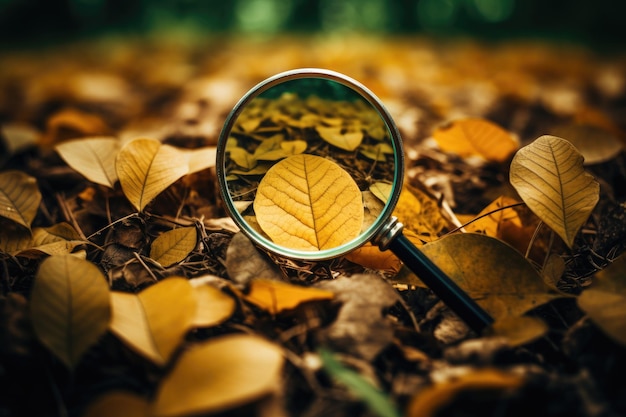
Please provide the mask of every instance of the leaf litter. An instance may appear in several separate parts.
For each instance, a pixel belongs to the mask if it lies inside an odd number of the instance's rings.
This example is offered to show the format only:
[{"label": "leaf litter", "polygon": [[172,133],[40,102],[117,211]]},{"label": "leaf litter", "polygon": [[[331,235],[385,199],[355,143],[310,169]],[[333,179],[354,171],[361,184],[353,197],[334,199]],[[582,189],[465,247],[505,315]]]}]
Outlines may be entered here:
[{"label": "leaf litter", "polygon": [[[612,416],[626,413],[621,383],[626,366],[623,335],[623,252],[626,247],[624,172],[623,80],[608,90],[601,82],[605,66],[623,66],[623,61],[606,57],[590,59],[589,52],[534,44],[472,45],[398,39],[377,43],[365,37],[331,45],[317,38],[305,48],[296,40],[282,40],[280,53],[289,68],[314,65],[342,70],[372,88],[388,106],[403,136],[407,160],[406,185],[397,212],[408,235],[499,319],[484,335],[475,335],[390,255],[370,246],[348,257],[317,262],[288,259],[261,252],[225,217],[214,172],[216,140],[227,113],[249,87],[277,70],[266,57],[277,52],[274,43],[227,42],[206,55],[206,45],[142,40],[63,47],[46,54],[4,52],[0,80],[0,149],[0,359],[0,415],[105,415],[123,410],[124,415],[391,415],[541,415]],[[270,113],[251,108],[235,127],[229,173],[249,211],[259,179],[276,161],[306,152],[311,143],[351,174],[361,192],[364,217],[374,218],[388,197],[391,178],[377,171],[390,156],[379,117],[344,103],[329,112],[297,117],[299,106],[326,107],[319,101],[286,96]],[[521,174],[510,159],[548,133],[575,145],[550,174],[562,188],[590,175],[601,185],[569,189],[572,200],[599,200],[572,214],[572,206],[544,202],[556,218],[531,203],[537,196],[512,188],[508,174]],[[10,91],[37,92],[28,100],[15,100]],[[50,277],[49,265],[61,262],[71,266]],[[524,174],[522,181],[556,197]],[[463,69],[476,62],[484,64],[469,74]],[[245,136],[256,146],[237,148]],[[179,71],[183,63],[198,72]],[[89,62],[102,63],[97,72]]]}]

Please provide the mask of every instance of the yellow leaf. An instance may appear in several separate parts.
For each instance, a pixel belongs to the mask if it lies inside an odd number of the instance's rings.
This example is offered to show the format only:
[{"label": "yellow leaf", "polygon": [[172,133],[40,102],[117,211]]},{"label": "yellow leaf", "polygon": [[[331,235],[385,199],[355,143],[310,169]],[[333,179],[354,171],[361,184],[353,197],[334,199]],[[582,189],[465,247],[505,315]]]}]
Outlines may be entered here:
[{"label": "yellow leaf", "polygon": [[212,413],[242,406],[272,392],[280,387],[281,375],[284,360],[280,346],[255,336],[240,334],[235,334],[212,339],[184,352],[169,375],[165,377],[157,392],[152,411],[154,417],[169,417]]},{"label": "yellow leaf", "polygon": [[235,309],[235,300],[231,297],[218,289],[208,285],[194,287],[196,294],[197,306],[196,315],[193,324],[196,327],[209,327],[217,325],[229,318],[233,313]]},{"label": "yellow leaf", "polygon": [[496,395],[513,390],[519,387],[524,383],[524,379],[521,375],[503,372],[495,369],[484,368],[486,369],[475,370],[461,376],[444,381],[439,382],[420,391],[411,401],[408,407],[406,417],[434,417],[439,415],[438,411],[445,406],[451,404],[457,396],[463,394],[471,396],[473,392],[481,392],[484,397],[485,392],[491,392],[492,395]]},{"label": "yellow leaf", "polygon": [[29,250],[35,250],[50,255],[59,255],[66,254],[72,251],[77,245],[84,244],[77,232],[68,223],[60,223],[48,228],[33,228],[32,234],[25,230],[7,229],[0,231],[0,250],[14,255],[21,254]]},{"label": "yellow leaf", "polygon": [[195,227],[182,227],[176,229],[170,230],[159,235],[154,241],[151,246],[150,253],[150,257],[166,268],[185,259],[196,246],[197,242],[197,231]]},{"label": "yellow leaf", "polygon": [[361,143],[363,139],[363,132],[359,130],[346,130],[340,126],[327,127],[323,126],[317,126],[316,129],[319,135],[327,142],[341,149],[352,151],[356,149]]},{"label": "yellow leaf", "polygon": [[188,150],[180,150],[187,158],[188,170],[187,174],[190,174],[201,171],[208,168],[214,167],[216,163],[217,147],[206,147],[202,148]]},{"label": "yellow leaf", "polygon": [[188,173],[188,166],[189,160],[187,155],[171,146],[163,145],[158,141],[150,139],[135,139],[124,146],[117,155],[116,169],[124,194],[138,211],[142,211],[149,202],[177,180]]},{"label": "yellow leaf", "polygon": [[113,332],[132,348],[145,357],[159,365],[165,365],[172,354],[182,341],[186,333],[192,326],[197,313],[196,293],[190,283],[185,278],[168,278],[149,287],[138,294],[133,294],[118,292],[111,292],[112,311],[113,315],[110,327]]},{"label": "yellow leaf", "polygon": [[254,204],[257,221],[264,232],[276,243],[293,249],[316,250],[334,248],[350,241],[360,234],[364,216],[361,192],[352,177],[337,164],[327,159],[316,156],[303,154],[291,156],[275,164],[267,173],[259,184]]},{"label": "yellow leaf", "polygon": [[116,158],[120,148],[120,143],[118,139],[113,137],[93,137],[63,142],[55,146],[55,149],[67,164],[86,178],[92,182],[112,188],[117,180],[117,175],[115,166]]},{"label": "yellow leaf", "polygon": [[610,337],[622,345],[626,346],[626,256],[622,255],[604,270],[597,273],[591,287],[582,292],[577,301],[581,309],[586,312],[594,323],[604,332]]},{"label": "yellow leaf", "polygon": [[569,142],[560,138],[546,135],[539,138],[529,145],[519,150],[512,161],[510,169],[510,181],[522,199],[535,214],[558,234],[571,249],[577,233],[588,217],[598,201],[599,197],[599,185],[592,176],[585,172],[583,166],[583,157]]},{"label": "yellow leaf", "polygon": [[478,234],[469,233],[450,235],[422,246],[422,251],[481,306],[497,320],[512,316],[518,316],[533,308],[561,296],[551,293],[531,264],[513,248],[497,239]]},{"label": "yellow leaf", "polygon": [[376,182],[369,187],[369,189],[382,203],[387,203],[388,197],[390,196],[393,189],[393,185],[389,183]]},{"label": "yellow leaf", "polygon": [[109,417],[123,413],[124,417],[148,417],[149,405],[148,400],[130,392],[118,391],[111,391],[99,396],[97,399],[87,406],[81,417]]},{"label": "yellow leaf", "polygon": [[345,255],[345,257],[350,261],[370,269],[393,272],[397,272],[400,270],[402,263],[391,251],[382,251],[376,246],[368,243]]},{"label": "yellow leaf", "polygon": [[273,314],[277,314],[283,311],[293,309],[305,302],[311,301],[332,299],[334,295],[332,292],[310,287],[304,287],[278,281],[261,279],[251,280],[249,294],[244,298],[248,301]]},{"label": "yellow leaf", "polygon": [[518,227],[522,227],[522,223],[517,212],[512,208],[502,208],[518,203],[517,201],[509,197],[504,196],[500,196],[486,207],[477,215],[477,219],[466,226],[465,229],[468,232],[472,232],[483,233],[489,236],[501,238],[501,230],[503,223],[508,222],[513,225]]},{"label": "yellow leaf", "polygon": [[74,368],[84,353],[106,332],[111,316],[109,291],[106,280],[97,266],[88,261],[69,255],[52,256],[43,261],[38,271],[32,291],[30,304],[33,327],[38,338],[69,368]]},{"label": "yellow leaf", "polygon": [[36,179],[26,174],[19,171],[7,171],[0,174],[0,216],[7,218],[29,229],[31,224],[35,217],[42,197],[37,185]]},{"label": "yellow leaf", "polygon": [[307,147],[307,142],[303,140],[290,140],[281,142],[281,147],[287,155],[294,155],[303,153]]},{"label": "yellow leaf", "polygon": [[490,161],[504,162],[513,153],[518,149],[518,142],[511,134],[497,125],[487,120],[481,119],[468,118],[455,121],[448,125],[438,128],[434,131],[433,136],[443,151],[455,153],[462,157],[476,156],[480,156]]},{"label": "yellow leaf", "polygon": [[230,159],[234,161],[237,165],[247,170],[251,170],[257,165],[257,161],[256,157],[248,152],[242,148],[238,147],[228,147],[228,151],[230,155]]},{"label": "yellow leaf", "polygon": [[397,204],[393,213],[404,226],[406,230],[420,236],[423,240],[430,241],[438,237],[439,234],[446,225],[446,221],[441,214],[439,207],[436,200],[430,196],[416,188],[405,183],[402,190]]},{"label": "yellow leaf", "polygon": [[255,150],[254,154],[255,160],[270,161],[275,161],[279,160],[288,156],[288,155],[282,147],[282,143],[284,139],[284,135],[279,134],[263,140]]}]

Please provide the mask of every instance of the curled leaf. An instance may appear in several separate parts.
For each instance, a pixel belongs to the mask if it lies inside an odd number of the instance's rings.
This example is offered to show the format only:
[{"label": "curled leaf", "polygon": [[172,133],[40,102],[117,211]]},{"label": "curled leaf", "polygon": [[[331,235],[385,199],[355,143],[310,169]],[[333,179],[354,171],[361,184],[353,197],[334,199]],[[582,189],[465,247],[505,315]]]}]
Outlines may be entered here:
[{"label": "curled leaf", "polygon": [[[119,337],[132,348],[158,365],[164,365],[181,342],[184,336],[192,326],[197,314],[197,307],[196,294],[193,288],[185,278],[166,278],[137,294],[133,294],[118,292],[111,292],[111,298],[113,315],[110,328]],[[176,308],[164,309],[164,306],[176,306]]]},{"label": "curled leaf", "polygon": [[116,164],[116,169],[124,194],[138,211],[142,211],[149,202],[173,183],[188,173],[189,169],[188,165],[189,159],[184,153],[171,146],[163,145],[158,141],[150,139],[135,139],[124,146],[117,155]]},{"label": "curled leaf", "polygon": [[587,219],[599,199],[599,184],[593,177],[584,171],[582,155],[567,141],[558,137],[545,135],[537,139],[532,143],[518,151],[512,161],[510,169],[510,181],[522,199],[534,213],[557,233],[569,247],[573,246],[575,237],[581,227]]},{"label": "curled leaf", "polygon": [[267,173],[259,185],[254,203],[254,208],[257,220],[263,231],[276,243],[293,249],[312,250],[329,249],[343,244],[357,237],[360,233],[364,216],[361,192],[352,177],[337,164],[327,159],[316,156],[303,154],[291,156],[275,164]]},{"label": "curled leaf", "polygon": [[7,171],[0,174],[0,216],[7,218],[29,229],[36,215],[42,197],[37,185],[36,179],[19,171]]},{"label": "curled leaf", "polygon": [[282,367],[284,361],[280,347],[259,337],[241,334],[235,334],[212,339],[188,350],[182,355],[169,375],[164,378],[155,398],[151,416],[164,417],[212,413],[244,405],[272,392],[279,386]]},{"label": "curled leaf", "polygon": [[41,342],[46,346],[69,368],[74,368],[84,353],[105,333],[110,321],[110,300],[107,282],[97,266],[88,261],[69,255],[50,256],[43,261],[37,274],[31,296],[31,314],[34,330]]},{"label": "curled leaf", "polygon": [[55,146],[56,150],[67,164],[86,178],[92,182],[112,188],[117,180],[117,175],[115,166],[117,154],[120,147],[120,143],[118,139],[114,137],[93,137],[63,142]]}]

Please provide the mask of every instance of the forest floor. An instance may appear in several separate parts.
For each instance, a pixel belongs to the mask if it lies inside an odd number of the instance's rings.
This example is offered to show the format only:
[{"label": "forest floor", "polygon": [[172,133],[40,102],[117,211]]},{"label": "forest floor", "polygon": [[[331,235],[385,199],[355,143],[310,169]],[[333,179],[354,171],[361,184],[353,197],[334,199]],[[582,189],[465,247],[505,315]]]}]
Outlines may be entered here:
[{"label": "forest floor", "polygon": [[[609,417],[626,415],[626,310],[616,307],[610,318],[582,309],[578,299],[610,265],[610,276],[626,276],[624,261],[616,262],[626,246],[626,55],[597,53],[581,46],[530,42],[482,43],[470,40],[436,41],[420,38],[286,37],[253,41],[241,38],[188,39],[173,37],[99,39],[54,47],[0,53],[0,173],[20,172],[35,180],[41,199],[28,225],[0,211],[0,417],[28,416],[133,415],[312,416],[552,416]],[[85,178],[62,159],[56,146],[77,139],[109,137],[124,143],[139,136],[182,149],[214,148],[227,115],[241,96],[258,82],[279,72],[302,67],[328,68],[346,74],[370,88],[387,107],[402,134],[407,162],[405,182],[416,195],[415,213],[429,204],[465,224],[502,195],[520,202],[509,182],[510,157],[496,162],[440,149],[433,132],[464,118],[489,120],[514,136],[522,147],[547,134],[571,139],[587,159],[585,168],[600,184],[599,201],[570,248],[524,207],[516,207],[524,232],[494,235],[518,251],[547,283],[548,298],[531,301],[526,316],[540,318],[545,325],[530,338],[510,329],[477,335],[391,259],[372,267],[350,257],[317,262],[290,260],[256,251],[224,210],[214,167],[181,177],[138,212],[118,182],[108,187]],[[45,232],[74,243],[63,249],[97,266],[111,293],[141,294],[172,275],[216,289],[233,301],[232,310],[210,325],[190,325],[160,361],[123,336],[118,322],[75,355],[76,325],[54,324],[66,332],[56,346],[41,328],[32,290],[43,273],[39,269],[51,252],[33,238],[38,230],[67,223],[73,237],[47,228]],[[253,361],[256,350],[242,350],[240,367],[230,363],[235,381],[228,381],[226,364],[209,385],[183,364],[192,348],[236,334],[254,336],[279,350],[281,359],[268,359],[267,369]],[[183,227],[195,228],[193,248],[170,267],[154,261],[150,247],[163,232]],[[255,302],[251,295],[257,277],[291,307]],[[161,303],[155,315],[176,317],[181,305]],[[295,296],[289,288],[266,284],[272,280],[318,291]],[[611,287],[618,304],[626,300],[626,284]],[[455,229],[450,223],[426,239],[436,241]],[[1,180],[0,200],[10,195],[13,182]],[[187,383],[167,392],[179,372]],[[63,311],[80,316],[69,299]],[[496,262],[514,268],[514,263],[500,256]],[[261,369],[250,377],[245,369],[257,366]],[[68,352],[69,361],[60,359],[59,352]]]}]

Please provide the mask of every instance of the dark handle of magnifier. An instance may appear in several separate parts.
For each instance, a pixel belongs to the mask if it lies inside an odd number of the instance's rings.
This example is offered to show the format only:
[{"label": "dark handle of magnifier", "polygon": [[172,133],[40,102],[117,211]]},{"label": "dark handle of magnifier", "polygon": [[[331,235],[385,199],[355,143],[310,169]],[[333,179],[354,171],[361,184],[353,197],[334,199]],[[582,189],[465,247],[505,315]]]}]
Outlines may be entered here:
[{"label": "dark handle of magnifier", "polygon": [[409,241],[407,237],[402,234],[402,225],[393,217],[375,241],[381,249],[389,249],[412,271],[453,311],[473,330],[478,333],[494,322],[493,318],[484,310],[421,251]]}]

